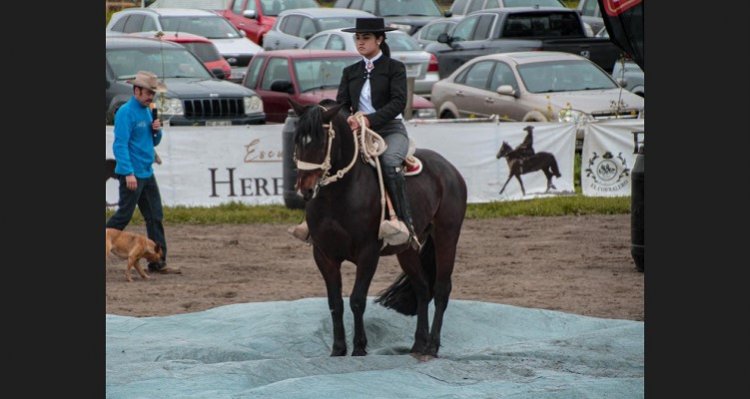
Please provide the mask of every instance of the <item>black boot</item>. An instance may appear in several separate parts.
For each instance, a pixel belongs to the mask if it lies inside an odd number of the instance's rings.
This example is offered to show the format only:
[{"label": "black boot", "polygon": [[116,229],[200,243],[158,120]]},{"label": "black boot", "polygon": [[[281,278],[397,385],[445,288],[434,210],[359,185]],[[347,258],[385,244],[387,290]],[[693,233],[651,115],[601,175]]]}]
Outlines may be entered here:
[{"label": "black boot", "polygon": [[385,173],[385,183],[391,198],[398,219],[402,220],[409,230],[409,239],[410,243],[419,245],[414,228],[411,214],[410,205],[406,192],[406,183],[403,171],[400,167],[397,171],[388,171],[391,173]]}]

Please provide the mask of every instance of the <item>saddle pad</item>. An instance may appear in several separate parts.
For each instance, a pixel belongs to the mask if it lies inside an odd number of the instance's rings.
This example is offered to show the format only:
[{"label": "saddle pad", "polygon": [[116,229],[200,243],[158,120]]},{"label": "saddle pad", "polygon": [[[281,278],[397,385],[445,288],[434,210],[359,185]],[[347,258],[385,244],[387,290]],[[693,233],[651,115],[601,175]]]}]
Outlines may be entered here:
[{"label": "saddle pad", "polygon": [[412,176],[417,175],[422,172],[423,166],[422,161],[415,156],[411,155],[406,158],[404,163],[406,167],[405,166],[404,175],[407,176]]}]

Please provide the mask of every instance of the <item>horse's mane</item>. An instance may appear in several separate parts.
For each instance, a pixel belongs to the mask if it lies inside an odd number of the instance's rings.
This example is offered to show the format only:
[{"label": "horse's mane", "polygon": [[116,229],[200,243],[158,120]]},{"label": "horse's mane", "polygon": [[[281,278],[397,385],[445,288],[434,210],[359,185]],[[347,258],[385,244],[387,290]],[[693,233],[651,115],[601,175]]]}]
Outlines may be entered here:
[{"label": "horse's mane", "polygon": [[[295,144],[300,145],[320,145],[324,144],[326,134],[323,128],[323,111],[330,107],[338,104],[335,100],[329,99],[322,99],[318,105],[313,105],[307,106],[305,110],[299,118],[297,128],[297,132],[295,136]],[[311,140],[306,143],[302,140],[306,135]]]}]

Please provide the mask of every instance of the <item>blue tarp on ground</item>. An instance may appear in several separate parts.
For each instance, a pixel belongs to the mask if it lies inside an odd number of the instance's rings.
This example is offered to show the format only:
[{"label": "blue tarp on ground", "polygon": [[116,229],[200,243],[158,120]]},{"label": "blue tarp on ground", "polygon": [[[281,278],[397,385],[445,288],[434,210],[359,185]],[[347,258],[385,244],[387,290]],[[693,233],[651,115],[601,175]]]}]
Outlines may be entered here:
[{"label": "blue tarp on ground", "polygon": [[[409,398],[543,398],[642,398],[644,394],[644,322],[596,318],[560,312],[465,300],[451,300],[446,312],[439,359],[421,363],[407,353],[413,343],[416,318],[404,316],[376,304],[369,298],[365,318],[369,354],[364,357],[329,357],[332,340],[331,322],[325,297],[299,300],[228,305],[200,312],[159,317],[106,316],[106,393],[108,398]],[[347,344],[351,353],[353,331],[352,316],[345,297]]]}]

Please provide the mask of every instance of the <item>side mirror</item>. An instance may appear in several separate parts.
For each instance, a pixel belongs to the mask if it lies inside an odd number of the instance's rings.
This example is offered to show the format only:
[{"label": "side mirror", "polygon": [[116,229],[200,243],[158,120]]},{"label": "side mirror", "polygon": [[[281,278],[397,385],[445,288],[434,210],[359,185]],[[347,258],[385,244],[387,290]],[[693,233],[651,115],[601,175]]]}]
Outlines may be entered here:
[{"label": "side mirror", "polygon": [[243,30],[242,29],[238,29],[239,33],[242,37],[247,37],[247,33]]},{"label": "side mirror", "polygon": [[272,82],[270,89],[271,91],[287,93],[291,94],[294,93],[294,89],[292,84],[290,81],[286,80],[276,80]]},{"label": "side mirror", "polygon": [[450,44],[451,40],[450,36],[447,33],[443,32],[438,35],[437,40],[438,42],[446,44]]},{"label": "side mirror", "polygon": [[245,17],[251,19],[255,19],[256,17],[256,11],[254,10],[246,10],[241,14]]},{"label": "side mirror", "polygon": [[216,78],[219,79],[226,79],[226,77],[223,70],[220,68],[213,68],[211,71]]},{"label": "side mirror", "polygon": [[511,96],[515,98],[519,98],[520,94],[515,90],[513,88],[511,85],[502,85],[497,88],[496,92],[501,95],[506,95]]},{"label": "side mirror", "polygon": [[619,86],[624,88],[625,87],[627,86],[627,80],[624,78],[619,78],[616,80]]}]

